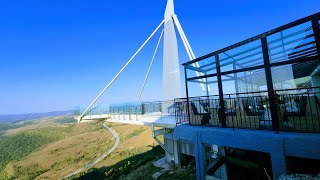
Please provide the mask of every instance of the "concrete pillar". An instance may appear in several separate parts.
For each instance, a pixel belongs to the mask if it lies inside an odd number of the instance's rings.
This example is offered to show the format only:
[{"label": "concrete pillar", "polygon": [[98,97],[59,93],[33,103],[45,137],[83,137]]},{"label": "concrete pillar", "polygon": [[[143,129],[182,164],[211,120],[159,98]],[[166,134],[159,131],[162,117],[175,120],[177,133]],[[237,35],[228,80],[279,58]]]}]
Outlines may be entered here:
[{"label": "concrete pillar", "polygon": [[[164,145],[167,150],[172,154],[173,154],[173,141],[165,136],[164,139]],[[166,150],[165,152],[166,162],[169,162],[167,163],[171,162],[174,157],[172,157]]]},{"label": "concrete pillar", "polygon": [[280,175],[285,174],[286,174],[286,159],[283,151],[281,152],[275,152],[270,154],[271,158],[272,168],[273,175],[273,179],[278,179]]},{"label": "concrete pillar", "polygon": [[196,165],[196,172],[197,180],[203,180],[205,179],[205,175],[204,158],[204,151],[203,144],[201,142],[200,133],[198,132],[196,132],[194,138],[194,150]]},{"label": "concrete pillar", "polygon": [[180,155],[178,147],[179,149],[179,142],[174,140],[173,141],[173,145],[174,149],[173,152],[174,156],[174,160],[175,166],[176,164],[179,168],[181,166]]},{"label": "concrete pillar", "polygon": [[174,157],[171,157],[171,155],[170,154],[166,152],[165,154],[166,156],[166,160],[167,162],[171,162],[172,160],[172,158],[174,159],[174,163],[178,166],[180,166],[180,160],[179,151],[178,146],[179,148],[179,142],[175,140],[173,140],[172,135],[173,137],[172,133],[169,133],[164,135],[164,144],[166,148]]}]

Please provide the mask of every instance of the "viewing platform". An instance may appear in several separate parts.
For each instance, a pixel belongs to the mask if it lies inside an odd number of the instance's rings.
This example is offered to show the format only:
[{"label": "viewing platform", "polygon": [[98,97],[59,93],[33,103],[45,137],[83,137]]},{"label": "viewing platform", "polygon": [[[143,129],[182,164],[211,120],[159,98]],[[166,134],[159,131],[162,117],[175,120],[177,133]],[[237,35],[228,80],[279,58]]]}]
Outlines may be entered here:
[{"label": "viewing platform", "polygon": [[[141,125],[150,126],[160,127],[172,129],[176,127],[176,118],[174,103],[173,101],[171,102],[159,102],[143,103],[139,105],[135,106],[123,106],[111,107],[107,108],[98,106],[91,111],[89,111],[87,115],[83,117],[84,121],[96,120],[100,120],[105,119],[110,122],[115,122],[120,123]],[[76,119],[80,113],[76,111],[75,115]]]}]

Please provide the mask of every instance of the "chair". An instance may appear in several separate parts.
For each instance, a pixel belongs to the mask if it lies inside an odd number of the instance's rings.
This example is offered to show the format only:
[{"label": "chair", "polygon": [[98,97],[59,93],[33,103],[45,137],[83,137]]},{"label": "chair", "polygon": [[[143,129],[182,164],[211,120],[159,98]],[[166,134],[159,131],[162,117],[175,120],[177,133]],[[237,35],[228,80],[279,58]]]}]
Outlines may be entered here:
[{"label": "chair", "polygon": [[263,115],[265,109],[262,105],[258,105],[257,99],[253,97],[249,97],[247,98],[242,100],[243,106],[244,111],[245,111],[247,116],[256,116],[261,117],[261,115]]},{"label": "chair", "polygon": [[190,119],[191,117],[190,121],[192,125],[205,125],[209,123],[210,117],[210,113],[207,112],[203,113],[199,113],[199,112],[194,102],[191,103],[190,114]]},{"label": "chair", "polygon": [[[292,129],[306,131],[319,131],[320,129],[320,104],[318,100],[317,96],[311,95],[299,95],[301,96],[296,96],[294,99],[295,103],[291,103],[292,97],[291,100],[290,100],[285,101],[288,102],[284,104],[280,107],[280,111],[278,116],[280,120],[280,127],[283,129]],[[292,109],[296,109],[296,111],[289,111]],[[293,104],[297,107],[292,108]]]},{"label": "chair", "polygon": [[243,99],[242,98],[243,109],[246,115],[246,122],[250,124],[250,127],[255,128],[270,128],[271,125],[270,118],[264,118],[264,114],[266,114],[266,110],[263,106],[263,100],[267,100],[262,97],[247,97]]}]

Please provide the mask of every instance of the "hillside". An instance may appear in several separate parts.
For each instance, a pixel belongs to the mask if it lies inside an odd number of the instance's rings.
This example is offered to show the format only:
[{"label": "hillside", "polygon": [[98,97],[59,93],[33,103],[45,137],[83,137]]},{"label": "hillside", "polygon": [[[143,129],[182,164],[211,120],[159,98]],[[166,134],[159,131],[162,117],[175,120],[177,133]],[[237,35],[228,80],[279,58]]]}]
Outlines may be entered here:
[{"label": "hillside", "polygon": [[7,130],[1,137],[0,146],[0,155],[3,155],[0,167],[0,179],[12,178],[25,179],[30,179],[44,177],[53,179],[58,176],[62,177],[69,172],[73,171],[94,159],[104,152],[108,150],[112,144],[113,139],[112,139],[110,134],[105,132],[105,130],[100,126],[100,122],[85,123],[81,124],[69,123],[70,119],[69,117],[58,117],[54,118],[49,118],[40,120],[22,127]]},{"label": "hillside", "polygon": [[[153,162],[163,157],[164,157],[164,150],[153,140],[150,127],[115,123],[109,123],[109,126],[119,133],[121,140],[119,148],[102,162],[99,163],[94,167],[69,179],[85,180],[86,179],[102,179],[115,180],[119,179],[130,180],[134,179],[141,180],[151,180],[153,174],[161,170],[153,165]],[[173,179],[196,179],[195,167],[194,160],[190,163],[186,163],[183,168],[174,167],[171,171],[166,173],[160,177],[160,180]]]},{"label": "hillside", "polygon": [[[98,158],[112,147],[114,143],[114,139],[112,135],[101,126],[104,121],[95,121],[77,124],[73,118],[68,117],[57,117],[45,118],[25,123],[12,123],[10,127],[6,127],[6,130],[2,130],[3,135],[0,135],[0,179],[60,179],[84,166],[89,163]],[[69,179],[86,179],[90,178],[97,179],[151,179],[152,174],[160,170],[153,166],[153,162],[164,156],[164,152],[156,143],[152,137],[150,127],[134,125],[130,125],[113,123],[106,124],[119,134],[121,140],[118,148],[103,160],[94,166],[94,167],[72,177]],[[177,179],[185,177],[194,177],[194,168],[182,170],[178,169],[164,175],[161,179],[170,179],[174,177]]]},{"label": "hillside", "polygon": [[32,120],[51,117],[74,115],[72,114],[75,113],[71,110],[67,110],[69,111],[57,111],[41,113],[37,113],[23,114],[16,114],[0,115],[0,123],[9,123],[23,121]]}]

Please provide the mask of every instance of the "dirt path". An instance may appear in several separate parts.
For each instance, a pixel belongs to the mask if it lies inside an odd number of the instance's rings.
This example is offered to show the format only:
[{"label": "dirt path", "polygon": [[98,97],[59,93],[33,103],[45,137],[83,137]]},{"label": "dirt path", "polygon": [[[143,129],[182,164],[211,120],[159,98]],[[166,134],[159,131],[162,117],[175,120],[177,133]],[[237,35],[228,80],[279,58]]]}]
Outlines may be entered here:
[{"label": "dirt path", "polygon": [[115,139],[115,142],[112,148],[107,152],[97,159],[91,162],[83,167],[72,173],[67,175],[63,178],[68,178],[81,172],[86,170],[87,169],[92,167],[96,164],[101,161],[110,154],[118,147],[120,142],[120,138],[116,132],[110,127],[109,127],[104,123],[101,125],[112,134]]}]

